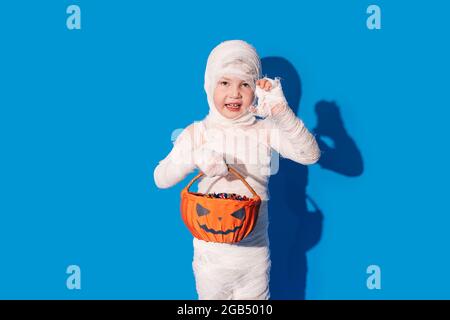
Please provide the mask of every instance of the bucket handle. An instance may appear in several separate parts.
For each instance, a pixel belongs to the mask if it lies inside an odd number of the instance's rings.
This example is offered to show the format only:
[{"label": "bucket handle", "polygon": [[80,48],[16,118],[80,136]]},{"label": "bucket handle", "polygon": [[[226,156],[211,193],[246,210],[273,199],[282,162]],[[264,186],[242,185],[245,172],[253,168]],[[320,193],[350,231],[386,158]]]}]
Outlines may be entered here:
[{"label": "bucket handle", "polygon": [[[249,189],[254,196],[255,197],[259,197],[257,193],[255,191],[247,182],[244,178],[238,171],[227,164],[229,171],[242,181],[245,186]],[[204,175],[204,173],[200,171],[199,172],[190,182],[185,188],[186,191],[189,192],[189,189],[194,182]]]}]

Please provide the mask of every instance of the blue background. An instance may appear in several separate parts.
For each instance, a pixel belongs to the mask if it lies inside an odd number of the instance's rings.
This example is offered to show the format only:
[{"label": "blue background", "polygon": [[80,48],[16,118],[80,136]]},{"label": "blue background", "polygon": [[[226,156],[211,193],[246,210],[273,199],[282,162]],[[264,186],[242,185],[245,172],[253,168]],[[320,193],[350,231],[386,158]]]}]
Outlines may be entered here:
[{"label": "blue background", "polygon": [[[310,129],[322,130],[323,142],[337,149],[325,153],[321,163],[306,167],[282,161],[283,175],[274,176],[274,183],[287,186],[285,195],[299,200],[289,206],[273,194],[271,238],[274,251],[273,297],[301,299],[450,299],[449,214],[448,187],[449,50],[448,4],[443,1],[267,1],[175,2],[75,0],[71,1],[3,1],[0,10],[0,298],[113,299],[197,299],[192,269],[192,237],[179,216],[179,192],[189,179],[168,190],[158,190],[153,181],[153,169],[171,150],[171,133],[207,115],[208,108],[203,88],[204,68],[209,51],[223,39],[244,39],[257,47],[268,75],[283,74],[289,102]],[[371,31],[366,28],[366,8],[373,2],[382,8],[382,29]],[[81,7],[82,30],[66,29],[66,7],[72,3]],[[66,289],[66,267],[73,264],[81,266],[81,290]],[[381,290],[368,290],[366,268],[373,263],[381,268]],[[279,229],[284,225],[302,227],[304,238],[284,238]],[[290,279],[281,276],[284,267],[291,268]],[[283,284],[294,290],[283,294]],[[306,202],[306,193],[318,207]],[[293,228],[285,231],[292,236],[298,234]]]}]

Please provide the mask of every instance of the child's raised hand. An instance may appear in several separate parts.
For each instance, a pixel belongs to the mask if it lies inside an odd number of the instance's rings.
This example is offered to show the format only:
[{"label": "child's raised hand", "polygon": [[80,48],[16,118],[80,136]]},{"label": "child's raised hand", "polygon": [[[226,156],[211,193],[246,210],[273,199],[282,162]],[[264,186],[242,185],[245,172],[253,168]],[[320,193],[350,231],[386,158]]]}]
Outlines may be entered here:
[{"label": "child's raised hand", "polygon": [[258,103],[256,107],[251,106],[249,110],[259,116],[264,117],[275,116],[280,113],[286,110],[288,105],[283,93],[280,81],[277,77],[275,80],[268,78],[264,78],[256,81],[256,87],[255,94],[258,99]]},{"label": "child's raised hand", "polygon": [[272,88],[272,84],[269,80],[268,78],[264,78],[256,81],[256,85],[260,87],[262,89],[266,91],[268,91]]}]

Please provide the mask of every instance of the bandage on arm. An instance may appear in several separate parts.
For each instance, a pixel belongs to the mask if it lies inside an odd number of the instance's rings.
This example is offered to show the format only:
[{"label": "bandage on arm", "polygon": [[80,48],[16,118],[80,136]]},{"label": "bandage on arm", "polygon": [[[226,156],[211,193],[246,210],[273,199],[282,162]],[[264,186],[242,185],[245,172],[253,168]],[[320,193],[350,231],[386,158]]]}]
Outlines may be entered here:
[{"label": "bandage on arm", "polygon": [[282,157],[287,158],[301,164],[307,165],[316,163],[320,157],[320,150],[313,134],[311,134],[304,124],[302,120],[297,117],[287,104],[283,111],[274,115],[267,119],[270,124],[270,143],[271,147],[281,154]]},{"label": "bandage on arm", "polygon": [[181,181],[190,173],[194,171],[195,167],[193,160],[194,135],[193,134],[194,126],[192,125],[184,130],[177,138],[171,151],[164,159],[160,161],[154,171],[154,180],[157,187],[163,189],[171,187]]}]

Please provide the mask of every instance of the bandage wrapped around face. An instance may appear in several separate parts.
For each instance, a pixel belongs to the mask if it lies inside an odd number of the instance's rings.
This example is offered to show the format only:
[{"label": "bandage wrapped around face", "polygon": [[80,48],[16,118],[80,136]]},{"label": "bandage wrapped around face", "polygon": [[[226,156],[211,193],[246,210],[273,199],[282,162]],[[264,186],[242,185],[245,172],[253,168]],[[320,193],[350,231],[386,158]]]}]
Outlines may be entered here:
[{"label": "bandage wrapped around face", "polygon": [[254,47],[242,40],[229,40],[221,43],[213,49],[208,58],[205,74],[204,88],[206,92],[210,109],[209,117],[214,121],[226,124],[239,124],[248,123],[254,120],[254,115],[249,112],[243,114],[234,119],[229,119],[221,115],[214,104],[214,90],[220,78],[226,75],[235,76],[247,82],[255,91],[256,87],[256,81],[261,77],[261,64],[260,59]]}]

